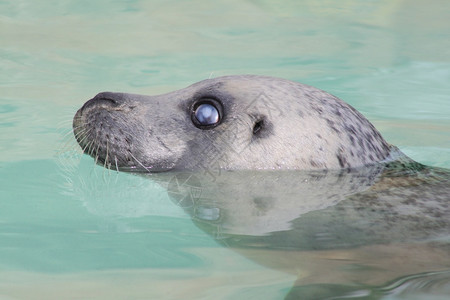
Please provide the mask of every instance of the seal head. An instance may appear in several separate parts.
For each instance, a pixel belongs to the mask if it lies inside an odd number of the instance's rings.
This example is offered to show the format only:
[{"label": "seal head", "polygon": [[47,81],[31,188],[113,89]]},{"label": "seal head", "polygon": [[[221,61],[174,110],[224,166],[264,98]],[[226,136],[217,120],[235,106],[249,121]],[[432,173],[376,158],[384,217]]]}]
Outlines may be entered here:
[{"label": "seal head", "polygon": [[117,170],[158,172],[172,170],[224,169],[229,170],[286,169],[298,170],[351,168],[375,163],[387,159],[392,149],[370,122],[352,107],[336,97],[316,88],[287,80],[263,76],[241,75],[220,77],[202,81],[180,90],[158,96],[147,96],[132,94],[104,92],[89,100],[76,114],[73,122],[74,134],[83,151],[94,157],[98,163]]}]

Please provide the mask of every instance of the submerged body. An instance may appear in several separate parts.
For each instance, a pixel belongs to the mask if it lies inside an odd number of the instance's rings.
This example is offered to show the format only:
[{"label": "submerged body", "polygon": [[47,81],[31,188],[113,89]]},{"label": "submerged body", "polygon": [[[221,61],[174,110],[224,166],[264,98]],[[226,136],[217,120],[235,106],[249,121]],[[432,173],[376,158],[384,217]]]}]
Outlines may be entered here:
[{"label": "submerged body", "polygon": [[[396,280],[403,282],[408,278],[419,281],[435,280],[435,294],[446,295],[450,286],[450,170],[426,167],[404,157],[393,162],[348,170],[286,171],[243,171],[223,172],[212,184],[205,173],[183,173],[192,179],[183,180],[182,174],[176,174],[177,181],[187,183],[175,190],[169,180],[155,176],[166,186],[173,201],[184,208],[196,225],[219,243],[260,264],[298,277],[288,299],[323,299],[347,295],[351,298],[352,293],[364,291],[372,296],[393,292],[382,288]],[[192,190],[202,190],[196,198]],[[309,295],[312,288],[315,292]],[[415,294],[412,288],[411,297]]]}]

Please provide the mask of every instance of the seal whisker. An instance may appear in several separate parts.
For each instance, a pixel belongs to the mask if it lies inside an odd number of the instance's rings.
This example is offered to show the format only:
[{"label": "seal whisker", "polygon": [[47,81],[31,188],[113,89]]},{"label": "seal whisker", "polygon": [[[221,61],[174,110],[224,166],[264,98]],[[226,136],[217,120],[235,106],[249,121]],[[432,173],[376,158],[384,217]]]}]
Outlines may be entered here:
[{"label": "seal whisker", "polygon": [[82,149],[82,152],[87,154],[90,155],[90,152],[88,151],[86,151],[88,147],[90,147],[92,145],[93,141],[88,141],[84,146]]},{"label": "seal whisker", "polygon": [[71,129],[67,129],[66,133],[63,133],[61,137],[62,140],[73,140],[73,136],[77,137],[76,136],[77,132],[72,128]]},{"label": "seal whisker", "polygon": [[[75,130],[77,129],[74,128],[72,128],[68,130],[67,131],[64,135],[63,133],[62,139],[65,139],[69,137],[71,138],[72,136],[76,136],[77,134]],[[78,126],[81,127],[83,126]]]},{"label": "seal whisker", "polygon": [[65,152],[72,151],[74,151],[75,152],[80,150],[80,148],[78,144],[74,143],[74,141],[70,139],[67,139],[62,145],[58,152],[56,153],[61,154]]},{"label": "seal whisker", "polygon": [[60,153],[71,150],[77,149],[78,147],[74,146],[78,144],[76,144],[74,138],[73,140],[73,135],[71,136],[68,134],[72,133],[72,130],[68,130],[68,133],[64,134],[61,138],[61,142],[62,144],[61,148],[58,152]]},{"label": "seal whisker", "polygon": [[[98,143],[96,142],[98,138],[98,133],[97,131],[95,138],[91,139],[92,143],[93,146],[94,144],[94,148],[90,149],[89,155],[94,156],[95,156],[95,164],[99,163],[98,162],[99,157],[98,152],[99,154],[100,143]],[[97,145],[97,149],[95,149],[95,145]],[[89,135],[90,137],[90,134]]]},{"label": "seal whisker", "polygon": [[[74,133],[73,134],[76,138],[81,135],[83,135],[86,131],[90,130],[87,128],[83,128],[83,126],[80,126],[76,128],[72,128],[71,132],[68,132],[67,135],[69,135],[70,133]],[[82,128],[81,130],[78,128]]]},{"label": "seal whisker", "polygon": [[89,151],[86,152],[86,149],[91,146],[94,142],[93,140],[88,140],[86,144],[84,144],[85,141],[88,137],[89,139],[90,134],[89,133],[83,134],[82,138],[79,141],[79,145],[82,146],[82,152],[90,155],[92,153]]},{"label": "seal whisker", "polygon": [[86,129],[87,130],[81,131],[76,133],[75,136],[79,141],[80,144],[83,144],[84,140],[89,137],[90,133],[89,135],[90,132]]},{"label": "seal whisker", "polygon": [[115,155],[114,157],[116,169],[117,172],[119,172],[118,163],[117,158]]},{"label": "seal whisker", "polygon": [[[77,128],[73,128],[71,131],[66,134],[66,135],[70,136],[71,133],[76,137],[83,134],[84,133],[90,129],[86,128],[83,128],[83,126],[78,126]],[[83,129],[80,129],[81,128]]]},{"label": "seal whisker", "polygon": [[132,158],[142,167],[149,172],[151,172],[151,170],[140,162],[131,152],[129,153]]},{"label": "seal whisker", "polygon": [[[83,153],[87,153],[89,155],[93,154],[92,153],[92,145],[96,142],[92,139],[91,139],[84,145],[83,150],[82,148]],[[83,137],[82,140],[79,141],[79,144],[82,145],[85,139],[91,136],[90,133],[91,132],[85,132]]]},{"label": "seal whisker", "polygon": [[89,145],[89,148],[87,154],[92,155],[90,156],[94,156],[95,155],[94,151],[94,147],[92,146],[95,146],[95,141],[91,141]]},{"label": "seal whisker", "polygon": [[[78,130],[80,128],[85,126],[84,124],[80,124],[77,126],[73,126],[72,124],[72,129],[74,130]],[[74,123],[78,123],[81,118],[74,118],[73,124]]]},{"label": "seal whisker", "polygon": [[99,156],[98,152],[99,153],[100,144],[98,142],[97,147],[97,149],[95,151],[95,164],[99,163],[98,162]]},{"label": "seal whisker", "polygon": [[110,169],[110,165],[112,164],[109,163],[108,162],[109,154],[109,143],[107,140],[106,145],[106,154],[104,164],[105,169],[107,164],[108,163],[109,164],[108,167],[108,169]]},{"label": "seal whisker", "polygon": [[[57,127],[60,128],[65,128],[72,127],[73,125],[73,120],[67,119],[64,120],[59,122],[58,121]],[[79,120],[79,118],[74,118],[74,120]]]}]

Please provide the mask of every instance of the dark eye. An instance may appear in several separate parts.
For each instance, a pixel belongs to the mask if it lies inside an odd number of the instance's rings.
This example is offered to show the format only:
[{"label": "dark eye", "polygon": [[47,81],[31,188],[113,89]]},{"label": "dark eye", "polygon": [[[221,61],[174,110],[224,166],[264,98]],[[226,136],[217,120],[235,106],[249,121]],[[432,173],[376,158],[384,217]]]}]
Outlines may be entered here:
[{"label": "dark eye", "polygon": [[205,126],[210,125],[216,124],[219,120],[219,113],[216,107],[210,104],[202,104],[197,107],[197,108],[194,113],[197,120],[200,124]]},{"label": "dark eye", "polygon": [[220,123],[221,119],[221,108],[220,104],[216,101],[211,99],[212,100],[204,100],[200,101],[193,105],[192,114],[191,118],[193,122],[198,128],[205,129],[209,129],[214,127]]}]

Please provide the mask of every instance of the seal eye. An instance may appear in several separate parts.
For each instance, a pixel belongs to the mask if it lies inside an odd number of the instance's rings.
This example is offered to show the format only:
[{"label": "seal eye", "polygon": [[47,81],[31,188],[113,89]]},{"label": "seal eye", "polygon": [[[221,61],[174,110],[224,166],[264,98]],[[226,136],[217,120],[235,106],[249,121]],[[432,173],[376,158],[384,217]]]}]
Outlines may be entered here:
[{"label": "seal eye", "polygon": [[193,122],[198,128],[203,129],[208,129],[212,128],[216,126],[220,123],[221,119],[221,108],[220,104],[216,101],[211,99],[206,99],[208,100],[203,100],[198,102],[193,105],[192,109],[192,113],[191,117]]},{"label": "seal eye", "polygon": [[205,103],[207,104],[202,104],[198,106],[194,113],[196,118],[201,125],[212,125],[218,122],[219,120],[219,112],[213,105]]}]

